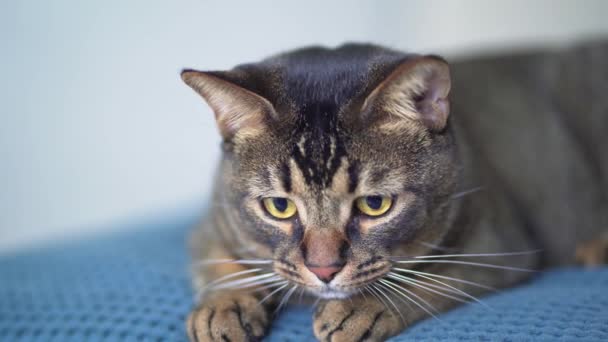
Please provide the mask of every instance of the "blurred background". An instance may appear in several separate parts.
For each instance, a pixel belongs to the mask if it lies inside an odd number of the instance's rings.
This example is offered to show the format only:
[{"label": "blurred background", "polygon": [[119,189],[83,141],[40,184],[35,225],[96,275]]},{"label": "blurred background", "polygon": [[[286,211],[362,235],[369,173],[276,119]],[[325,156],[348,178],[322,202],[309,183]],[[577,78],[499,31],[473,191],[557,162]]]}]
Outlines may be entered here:
[{"label": "blurred background", "polygon": [[333,1],[266,1],[144,0],[118,1],[19,0],[0,3],[0,221],[0,253],[49,241],[79,237],[117,228],[122,223],[195,211],[202,207],[210,192],[215,163],[219,155],[219,139],[211,112],[194,92],[180,82],[180,68],[225,69],[244,62],[251,62],[286,49],[313,44],[333,46],[346,41],[374,42],[409,51],[444,54],[448,59],[527,48],[568,46],[580,41],[608,35],[608,0],[483,1],[385,1],[363,0]]}]

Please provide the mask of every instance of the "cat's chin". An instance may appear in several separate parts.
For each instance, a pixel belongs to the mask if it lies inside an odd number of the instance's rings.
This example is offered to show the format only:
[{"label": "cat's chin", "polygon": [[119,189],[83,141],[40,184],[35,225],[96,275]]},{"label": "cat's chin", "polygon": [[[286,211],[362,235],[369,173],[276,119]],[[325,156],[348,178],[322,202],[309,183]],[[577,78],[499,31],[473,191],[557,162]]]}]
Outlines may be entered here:
[{"label": "cat's chin", "polygon": [[318,297],[324,299],[344,299],[349,297],[353,294],[348,292],[327,288],[325,288],[321,290],[314,290],[313,293]]}]

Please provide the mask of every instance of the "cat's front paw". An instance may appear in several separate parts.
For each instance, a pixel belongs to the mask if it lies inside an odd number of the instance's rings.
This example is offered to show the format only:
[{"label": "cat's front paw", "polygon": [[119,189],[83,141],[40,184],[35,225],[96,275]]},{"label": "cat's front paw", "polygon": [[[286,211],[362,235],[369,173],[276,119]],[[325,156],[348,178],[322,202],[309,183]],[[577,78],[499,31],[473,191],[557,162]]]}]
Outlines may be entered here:
[{"label": "cat's front paw", "polygon": [[373,300],[368,301],[357,299],[347,300],[332,300],[321,303],[314,314],[313,330],[316,337],[319,341],[335,342],[358,341],[383,341],[401,331],[405,324],[395,313],[380,303]]},{"label": "cat's front paw", "polygon": [[264,335],[269,324],[268,314],[264,306],[258,304],[258,299],[252,295],[244,294],[227,293],[214,296],[206,300],[191,312],[187,321],[187,329],[190,341],[196,341],[200,342],[207,341],[260,341]]}]

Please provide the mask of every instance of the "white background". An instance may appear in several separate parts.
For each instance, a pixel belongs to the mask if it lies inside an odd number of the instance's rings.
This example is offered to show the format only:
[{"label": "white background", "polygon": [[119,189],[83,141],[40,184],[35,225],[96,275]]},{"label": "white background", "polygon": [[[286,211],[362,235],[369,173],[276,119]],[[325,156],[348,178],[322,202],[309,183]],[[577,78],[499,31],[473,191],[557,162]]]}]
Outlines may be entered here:
[{"label": "white background", "polygon": [[608,35],[608,1],[408,1],[195,1],[191,0],[135,1],[20,0],[1,2],[0,11],[0,252],[50,240],[81,236],[126,220],[163,214],[199,205],[209,194],[219,141],[210,111],[194,93],[182,84],[178,76],[181,68],[224,69],[239,63],[253,61],[282,50],[309,44],[336,45],[345,41],[370,41],[412,51],[443,53],[450,57],[491,50],[509,51],[515,47],[567,45],[578,40]]}]

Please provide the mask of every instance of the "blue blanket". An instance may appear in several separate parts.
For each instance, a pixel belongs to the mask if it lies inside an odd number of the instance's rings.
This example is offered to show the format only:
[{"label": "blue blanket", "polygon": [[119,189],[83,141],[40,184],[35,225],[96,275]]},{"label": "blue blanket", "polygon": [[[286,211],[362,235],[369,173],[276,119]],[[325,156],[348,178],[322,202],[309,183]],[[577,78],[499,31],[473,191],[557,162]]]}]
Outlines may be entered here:
[{"label": "blue blanket", "polygon": [[[192,306],[192,295],[188,275],[188,257],[184,246],[188,229],[195,220],[190,217],[146,224],[130,232],[0,257],[0,341],[186,341],[183,319]],[[492,309],[472,305],[458,308],[440,316],[440,320],[429,319],[413,326],[392,341],[436,340],[565,341],[608,341],[608,268],[592,270],[572,269],[553,270],[541,274],[527,284],[488,297],[484,300]],[[313,341],[310,308],[297,307],[286,310],[273,325],[269,341]]]}]

